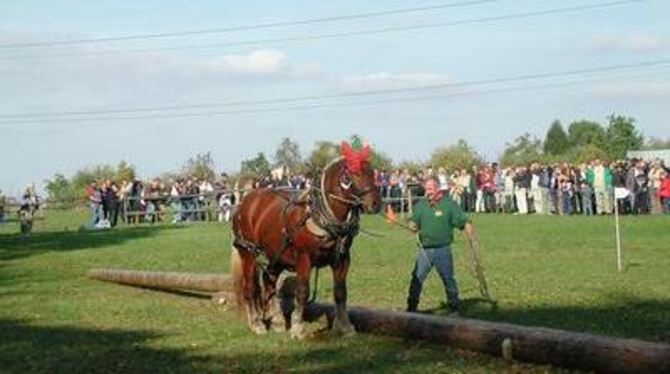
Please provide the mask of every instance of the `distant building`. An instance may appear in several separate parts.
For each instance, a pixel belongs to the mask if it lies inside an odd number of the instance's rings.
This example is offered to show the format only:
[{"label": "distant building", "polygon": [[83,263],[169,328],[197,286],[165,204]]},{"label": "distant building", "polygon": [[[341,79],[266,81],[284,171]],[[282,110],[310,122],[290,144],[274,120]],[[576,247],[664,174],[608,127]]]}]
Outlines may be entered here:
[{"label": "distant building", "polygon": [[663,160],[666,166],[670,166],[670,149],[663,150],[652,150],[630,151],[627,152],[627,158],[632,158],[641,159],[647,161],[653,161],[657,159]]}]

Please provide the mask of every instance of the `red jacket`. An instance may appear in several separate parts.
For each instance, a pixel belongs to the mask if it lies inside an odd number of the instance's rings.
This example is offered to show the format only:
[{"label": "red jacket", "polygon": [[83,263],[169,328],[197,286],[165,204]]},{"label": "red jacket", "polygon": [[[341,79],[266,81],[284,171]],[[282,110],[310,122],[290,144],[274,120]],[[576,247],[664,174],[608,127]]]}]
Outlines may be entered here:
[{"label": "red jacket", "polygon": [[662,182],[658,193],[660,198],[670,198],[670,177],[666,177]]}]

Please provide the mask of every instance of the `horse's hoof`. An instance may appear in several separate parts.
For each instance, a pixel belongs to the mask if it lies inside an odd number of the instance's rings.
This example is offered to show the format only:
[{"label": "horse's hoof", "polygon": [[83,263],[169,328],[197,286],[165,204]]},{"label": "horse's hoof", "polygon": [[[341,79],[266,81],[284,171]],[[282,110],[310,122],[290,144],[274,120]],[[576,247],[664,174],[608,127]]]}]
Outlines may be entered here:
[{"label": "horse's hoof", "polygon": [[267,328],[263,325],[253,325],[255,326],[251,326],[251,331],[257,335],[263,335],[267,334]]},{"label": "horse's hoof", "polygon": [[274,322],[274,320],[271,324],[271,327],[272,331],[280,333],[286,332],[287,330],[286,325],[282,320],[281,324],[280,322]]},{"label": "horse's hoof", "polygon": [[290,332],[291,338],[302,340],[306,338],[307,334],[303,325],[295,325],[293,327],[292,325]]},{"label": "horse's hoof", "polygon": [[356,335],[356,331],[354,327],[351,323],[347,324],[343,324],[335,322],[332,329],[332,333],[338,336],[345,337],[351,337]]}]

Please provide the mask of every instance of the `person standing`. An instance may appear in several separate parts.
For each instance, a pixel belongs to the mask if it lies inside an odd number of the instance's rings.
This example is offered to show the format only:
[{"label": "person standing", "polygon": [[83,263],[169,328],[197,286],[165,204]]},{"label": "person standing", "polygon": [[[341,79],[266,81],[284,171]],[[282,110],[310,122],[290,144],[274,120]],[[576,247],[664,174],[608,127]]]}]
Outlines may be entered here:
[{"label": "person standing", "polygon": [[513,167],[510,167],[504,170],[504,193],[505,207],[504,212],[508,213],[512,213],[518,211],[514,202],[515,191],[514,180],[515,172]]},{"label": "person standing", "polygon": [[102,210],[101,206],[102,202],[101,192],[96,181],[93,181],[86,189],[85,193],[87,197],[88,202],[90,211],[90,218],[88,227],[94,229],[98,223],[102,220]]},{"label": "person standing", "polygon": [[483,176],[484,178],[483,171],[479,167],[475,165],[472,169],[472,178],[474,179],[475,189],[475,207],[473,211],[477,213],[485,212],[484,202],[483,185]]},{"label": "person standing", "polygon": [[593,187],[595,195],[597,208],[596,211],[597,214],[612,214],[612,205],[611,198],[613,185],[612,180],[612,174],[611,169],[607,167],[598,159],[595,159],[593,168],[588,171],[586,178],[589,184]]},{"label": "person standing", "polygon": [[505,205],[504,196],[505,183],[502,171],[498,163],[492,163],[492,167],[494,178],[495,190],[495,194],[494,198],[495,202],[495,211],[498,213],[504,213],[504,209]]},{"label": "person standing", "polygon": [[661,174],[662,179],[661,184],[658,191],[658,197],[661,201],[663,205],[663,209],[665,214],[670,214],[670,174],[664,169]]},{"label": "person standing", "polygon": [[532,198],[534,212],[537,214],[546,214],[543,208],[544,206],[544,202],[540,184],[541,175],[541,171],[538,163],[532,163],[530,169],[531,180],[530,185],[530,194]]},{"label": "person standing", "polygon": [[583,180],[580,187],[581,199],[582,208],[581,209],[582,214],[590,216],[593,215],[593,201],[592,203],[593,190],[591,186]]},{"label": "person standing", "polygon": [[650,214],[650,207],[649,182],[647,164],[643,161],[639,161],[635,166],[634,176],[636,188],[635,204],[634,209],[634,214]]},{"label": "person standing", "polygon": [[662,203],[659,197],[659,193],[661,185],[663,181],[663,176],[664,170],[659,160],[653,162],[651,167],[648,173],[649,185],[649,195],[651,214],[658,214],[662,212]]},{"label": "person standing", "polygon": [[474,237],[474,229],[468,217],[455,202],[439,189],[439,182],[438,178],[430,177],[425,183],[426,198],[419,201],[414,208],[410,223],[412,230],[418,233],[420,247],[411,276],[407,299],[407,312],[416,312],[418,306],[423,284],[431,269],[435,267],[444,285],[445,289],[447,302],[450,312],[457,313],[459,308],[458,288],[454,275],[453,259],[451,249],[454,227],[465,231],[471,242]]},{"label": "person standing", "polygon": [[517,169],[516,174],[514,178],[515,186],[515,193],[518,211],[517,214],[528,214],[528,199],[527,192],[530,187],[530,183],[531,177],[526,168],[522,166]]},{"label": "person standing", "polygon": [[111,227],[115,227],[117,225],[119,212],[119,189],[116,182],[109,182],[105,195],[107,201],[108,213],[108,219]]},{"label": "person standing", "polygon": [[6,201],[6,197],[3,195],[1,189],[0,191],[0,224],[4,222],[5,210]]}]

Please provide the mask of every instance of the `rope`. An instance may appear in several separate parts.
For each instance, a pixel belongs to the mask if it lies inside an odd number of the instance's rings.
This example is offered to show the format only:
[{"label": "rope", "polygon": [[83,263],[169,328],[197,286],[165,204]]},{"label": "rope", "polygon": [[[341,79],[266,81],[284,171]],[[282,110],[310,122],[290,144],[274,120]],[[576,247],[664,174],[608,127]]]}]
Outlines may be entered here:
[{"label": "rope", "polygon": [[318,266],[315,270],[314,284],[311,297],[310,298],[307,302],[307,304],[311,304],[316,300],[318,288],[318,282],[319,270]]},{"label": "rope", "polygon": [[359,231],[372,237],[383,238],[387,237],[386,236],[386,235],[381,234],[370,231],[359,227]]}]

